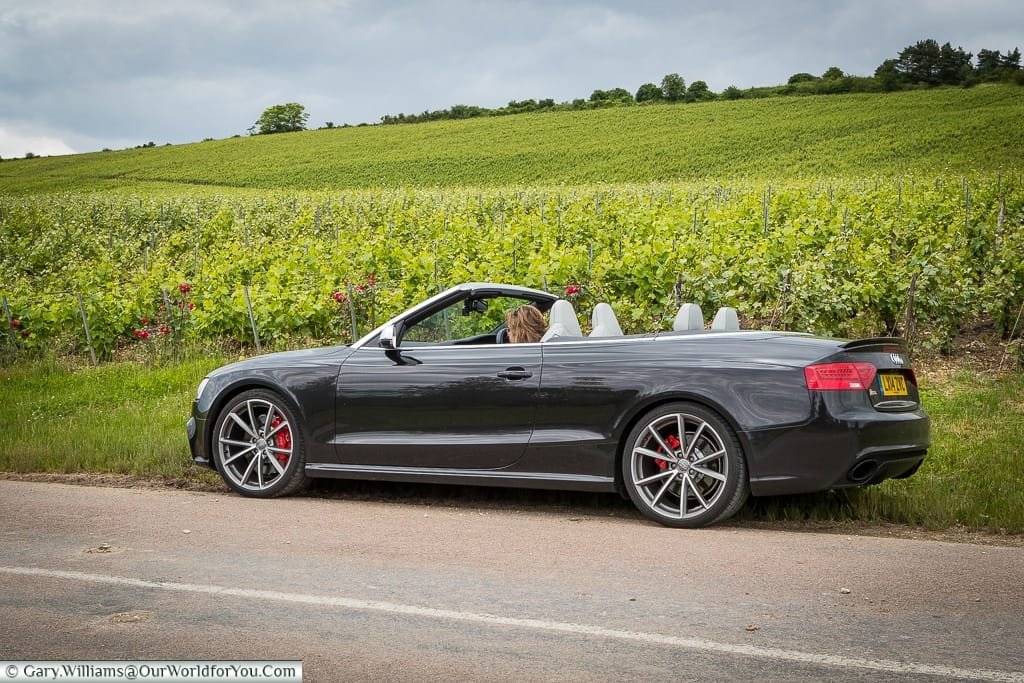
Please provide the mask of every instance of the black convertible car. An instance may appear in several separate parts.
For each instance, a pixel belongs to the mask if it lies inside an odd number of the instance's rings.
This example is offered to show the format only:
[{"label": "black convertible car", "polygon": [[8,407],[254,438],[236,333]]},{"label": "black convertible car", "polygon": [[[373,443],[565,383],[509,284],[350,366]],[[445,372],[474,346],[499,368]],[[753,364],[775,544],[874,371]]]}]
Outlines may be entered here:
[{"label": "black convertible car", "polygon": [[[644,515],[667,526],[701,527],[729,518],[752,495],[792,494],[863,485],[911,475],[920,467],[930,443],[929,425],[905,348],[898,338],[845,341],[795,333],[739,330],[734,309],[720,308],[709,331],[697,305],[682,306],[672,331],[624,336],[608,304],[597,304],[591,334],[585,337],[570,303],[540,290],[489,283],[469,283],[446,290],[397,316],[351,345],[264,355],[218,368],[200,383],[187,427],[194,461],[216,469],[232,489],[249,496],[273,497],[297,492],[310,476],[607,491],[628,495]],[[527,302],[548,313],[550,327],[540,343],[508,343],[503,313]]]}]

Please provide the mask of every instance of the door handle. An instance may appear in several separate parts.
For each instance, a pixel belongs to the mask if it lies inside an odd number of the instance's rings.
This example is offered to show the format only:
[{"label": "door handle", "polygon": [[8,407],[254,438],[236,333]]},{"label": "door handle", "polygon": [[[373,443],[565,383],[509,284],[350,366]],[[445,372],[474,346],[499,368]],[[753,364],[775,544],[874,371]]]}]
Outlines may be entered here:
[{"label": "door handle", "polygon": [[509,380],[520,380],[532,377],[532,373],[521,367],[511,367],[503,371],[498,372],[496,376]]}]

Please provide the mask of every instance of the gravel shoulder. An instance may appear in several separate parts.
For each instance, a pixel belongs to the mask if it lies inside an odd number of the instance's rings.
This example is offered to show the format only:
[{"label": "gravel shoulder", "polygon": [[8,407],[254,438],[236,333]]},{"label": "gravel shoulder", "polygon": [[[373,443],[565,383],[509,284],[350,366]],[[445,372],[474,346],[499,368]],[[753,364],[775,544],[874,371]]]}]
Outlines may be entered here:
[{"label": "gravel shoulder", "polygon": [[[571,521],[577,515],[594,515],[643,519],[630,504],[613,495],[578,494],[573,492],[432,485],[400,484],[381,482],[317,480],[304,497],[349,500],[368,500],[429,508],[456,508],[513,511],[549,512],[554,515],[567,515]],[[734,519],[721,526],[739,529],[758,529],[936,541],[991,546],[1024,547],[1024,534],[1002,534],[959,526],[946,529],[928,529],[906,525],[842,521],[766,521]],[[162,479],[110,473],[22,473],[0,472],[0,480],[56,483],[80,486],[159,490],[175,490],[231,494],[218,479]]]}]

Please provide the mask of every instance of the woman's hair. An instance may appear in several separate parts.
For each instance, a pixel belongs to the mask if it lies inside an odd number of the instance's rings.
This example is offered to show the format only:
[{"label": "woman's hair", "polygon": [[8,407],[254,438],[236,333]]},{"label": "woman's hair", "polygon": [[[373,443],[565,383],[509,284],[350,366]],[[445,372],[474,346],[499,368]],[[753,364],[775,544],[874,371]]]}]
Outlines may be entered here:
[{"label": "woman's hair", "polygon": [[511,310],[506,313],[506,324],[509,341],[513,343],[524,343],[539,342],[546,330],[546,324],[542,313],[534,306],[527,304]]}]

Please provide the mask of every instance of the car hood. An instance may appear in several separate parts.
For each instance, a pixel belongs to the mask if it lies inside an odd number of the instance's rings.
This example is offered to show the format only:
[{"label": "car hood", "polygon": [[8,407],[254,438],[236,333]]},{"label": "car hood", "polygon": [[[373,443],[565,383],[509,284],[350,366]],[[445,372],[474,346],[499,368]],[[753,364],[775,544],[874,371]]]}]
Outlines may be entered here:
[{"label": "car hood", "polygon": [[266,354],[231,363],[220,367],[213,371],[207,376],[214,377],[220,375],[271,368],[279,368],[300,366],[318,365],[326,361],[340,363],[352,353],[352,349],[348,346],[327,347]]}]

